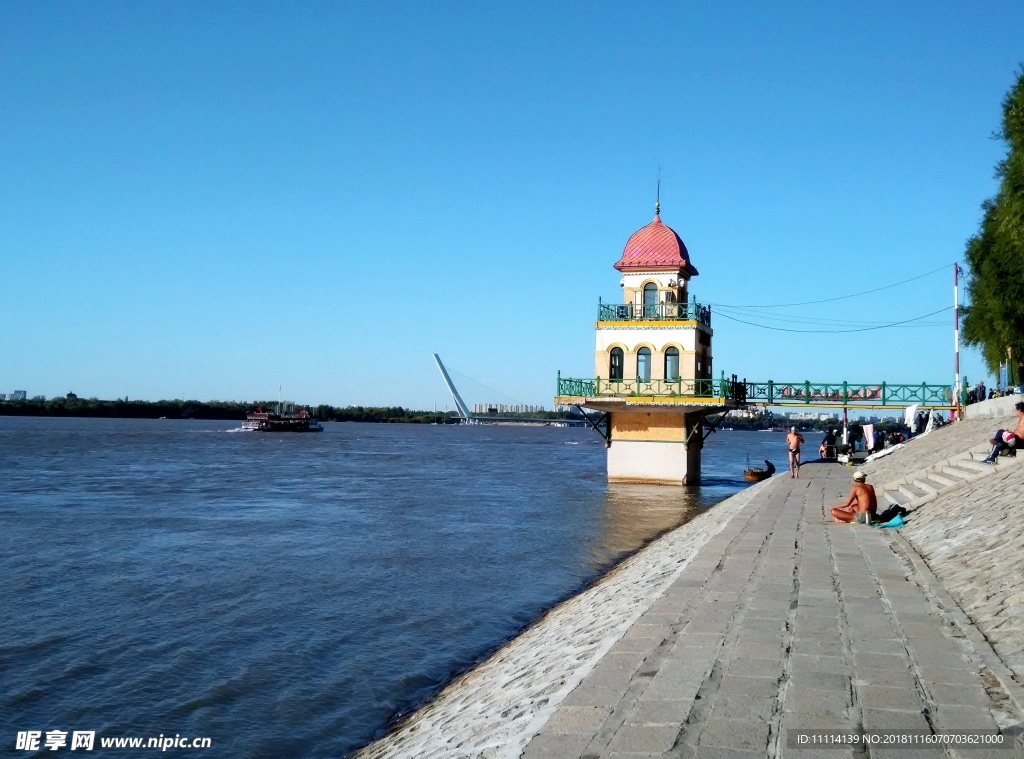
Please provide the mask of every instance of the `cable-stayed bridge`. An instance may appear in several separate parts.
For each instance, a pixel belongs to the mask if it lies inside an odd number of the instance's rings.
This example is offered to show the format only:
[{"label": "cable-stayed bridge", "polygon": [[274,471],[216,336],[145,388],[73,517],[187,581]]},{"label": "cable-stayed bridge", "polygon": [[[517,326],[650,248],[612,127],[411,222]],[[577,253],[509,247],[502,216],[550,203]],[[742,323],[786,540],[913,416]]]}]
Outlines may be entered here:
[{"label": "cable-stayed bridge", "polygon": [[444,381],[454,401],[461,422],[472,424],[477,423],[504,423],[531,424],[551,426],[582,426],[587,423],[583,420],[559,419],[550,419],[523,417],[503,417],[487,415],[483,416],[474,416],[460,394],[439,356],[436,352],[433,357]]}]

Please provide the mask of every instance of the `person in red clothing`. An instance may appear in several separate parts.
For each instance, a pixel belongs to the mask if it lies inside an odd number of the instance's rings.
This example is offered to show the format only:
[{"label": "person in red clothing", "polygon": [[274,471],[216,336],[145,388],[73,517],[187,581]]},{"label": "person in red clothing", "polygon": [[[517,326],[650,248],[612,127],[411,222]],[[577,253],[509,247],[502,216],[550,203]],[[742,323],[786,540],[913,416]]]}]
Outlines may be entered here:
[{"label": "person in red clothing", "polygon": [[995,464],[997,458],[1004,447],[1013,449],[1015,454],[1016,449],[1022,447],[1021,439],[1024,435],[1024,402],[1018,402],[1015,406],[1015,414],[1018,422],[1013,430],[1003,429],[997,430],[994,438],[988,442],[993,445],[991,453],[982,463]]}]

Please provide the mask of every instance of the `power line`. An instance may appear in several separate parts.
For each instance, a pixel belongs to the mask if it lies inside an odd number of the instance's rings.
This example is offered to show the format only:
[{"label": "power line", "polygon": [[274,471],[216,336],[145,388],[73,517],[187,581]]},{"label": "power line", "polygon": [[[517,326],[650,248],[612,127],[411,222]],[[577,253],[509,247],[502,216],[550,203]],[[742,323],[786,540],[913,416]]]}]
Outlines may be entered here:
[{"label": "power line", "polygon": [[[738,317],[756,318],[766,320],[785,322],[812,324],[823,326],[834,325],[861,326],[886,326],[892,322],[878,321],[866,321],[847,319],[833,319],[816,316],[806,316],[790,314],[771,314],[763,313],[744,308],[735,308],[719,307],[713,313],[726,315],[730,313]],[[917,326],[945,326],[945,322],[935,322]]]},{"label": "power line", "polygon": [[456,375],[462,379],[467,380],[471,383],[487,390],[494,394],[511,401],[515,404],[523,404],[523,402],[515,397],[489,386],[474,378],[449,367],[448,371],[452,374]]},{"label": "power line", "polygon": [[807,330],[778,327],[750,322],[739,319],[720,312],[717,312],[719,316],[748,325],[770,330],[803,333],[828,333],[832,334],[869,331],[895,327],[932,316],[943,312],[951,310],[952,306],[927,314],[898,322],[883,325],[840,330]]},{"label": "power line", "polygon": [[721,307],[744,308],[775,308],[799,306],[825,303],[852,298],[881,291],[909,283],[944,270],[949,268],[947,263],[947,265],[917,276],[892,284],[886,286],[848,295],[827,298],[819,300],[796,303],[764,305],[739,305],[711,303],[710,305]]}]

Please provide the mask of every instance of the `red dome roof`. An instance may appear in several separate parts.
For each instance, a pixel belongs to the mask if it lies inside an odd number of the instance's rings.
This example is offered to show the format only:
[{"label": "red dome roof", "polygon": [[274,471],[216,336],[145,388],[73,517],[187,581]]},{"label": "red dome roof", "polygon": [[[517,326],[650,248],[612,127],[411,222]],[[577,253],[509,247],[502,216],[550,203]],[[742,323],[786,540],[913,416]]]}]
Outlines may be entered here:
[{"label": "red dome roof", "polygon": [[660,215],[656,214],[653,221],[633,234],[627,242],[621,258],[613,267],[620,271],[643,269],[664,269],[683,270],[690,276],[698,275],[698,271],[690,262],[688,252],[684,243],[674,230],[661,221]]}]

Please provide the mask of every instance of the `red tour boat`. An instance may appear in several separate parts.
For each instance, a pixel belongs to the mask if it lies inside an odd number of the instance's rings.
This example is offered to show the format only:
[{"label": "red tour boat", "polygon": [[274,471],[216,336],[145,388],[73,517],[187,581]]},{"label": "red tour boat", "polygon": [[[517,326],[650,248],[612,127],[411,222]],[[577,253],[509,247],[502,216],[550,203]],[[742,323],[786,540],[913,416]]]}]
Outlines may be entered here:
[{"label": "red tour boat", "polygon": [[316,432],[323,431],[323,426],[304,409],[284,411],[280,404],[275,412],[265,411],[258,407],[255,411],[247,413],[247,417],[243,425],[244,430],[260,432]]}]

